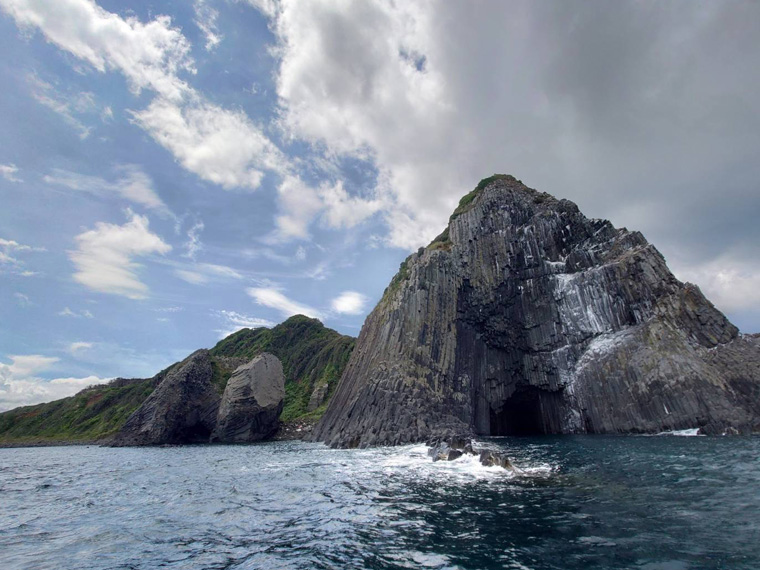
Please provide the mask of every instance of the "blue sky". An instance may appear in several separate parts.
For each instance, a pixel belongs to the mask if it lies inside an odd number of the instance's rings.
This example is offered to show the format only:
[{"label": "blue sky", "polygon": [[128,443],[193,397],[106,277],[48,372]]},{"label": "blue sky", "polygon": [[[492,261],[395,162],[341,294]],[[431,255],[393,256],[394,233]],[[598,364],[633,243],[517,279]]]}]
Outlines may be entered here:
[{"label": "blue sky", "polygon": [[666,4],[587,2],[435,2],[220,0],[119,2],[82,0],[0,0],[0,120],[0,409],[62,397],[92,383],[119,376],[144,377],[244,326],[269,326],[303,312],[344,333],[355,336],[405,255],[438,235],[459,198],[484,177],[496,172],[512,173],[534,187],[577,202],[587,215],[639,230],[664,253],[677,277],[694,282],[745,332],[760,331],[760,162],[760,10],[756,3],[675,2]]}]

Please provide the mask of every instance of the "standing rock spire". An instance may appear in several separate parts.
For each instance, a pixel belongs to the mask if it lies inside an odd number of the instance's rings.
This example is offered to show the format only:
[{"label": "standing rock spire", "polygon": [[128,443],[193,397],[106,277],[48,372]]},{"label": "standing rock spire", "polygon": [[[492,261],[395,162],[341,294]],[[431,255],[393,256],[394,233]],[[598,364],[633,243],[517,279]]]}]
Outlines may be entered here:
[{"label": "standing rock spire", "polygon": [[651,432],[699,427],[707,433],[760,429],[760,337],[743,335],[693,285],[681,283],[671,274],[661,254],[638,232],[614,228],[610,222],[585,218],[575,204],[528,188],[510,175],[497,175],[484,180],[460,202],[446,230],[427,247],[408,257],[365,323],[347,368],[325,415],[313,432],[313,439],[342,447],[401,444],[453,436],[570,433],[610,433]]}]

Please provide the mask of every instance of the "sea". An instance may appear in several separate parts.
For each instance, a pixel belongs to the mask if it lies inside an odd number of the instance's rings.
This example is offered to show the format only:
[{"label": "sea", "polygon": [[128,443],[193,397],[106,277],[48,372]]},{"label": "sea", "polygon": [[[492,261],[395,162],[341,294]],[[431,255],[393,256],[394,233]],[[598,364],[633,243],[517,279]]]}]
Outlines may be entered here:
[{"label": "sea", "polygon": [[651,436],[560,436],[481,439],[475,445],[508,453],[518,470],[481,466],[474,456],[450,462],[432,462],[423,445],[361,450],[333,450],[318,443],[276,442],[255,445],[122,448],[83,446],[0,449],[0,569],[338,569],[634,569],[657,570],[718,569],[760,569],[760,437],[702,437],[688,431]]}]

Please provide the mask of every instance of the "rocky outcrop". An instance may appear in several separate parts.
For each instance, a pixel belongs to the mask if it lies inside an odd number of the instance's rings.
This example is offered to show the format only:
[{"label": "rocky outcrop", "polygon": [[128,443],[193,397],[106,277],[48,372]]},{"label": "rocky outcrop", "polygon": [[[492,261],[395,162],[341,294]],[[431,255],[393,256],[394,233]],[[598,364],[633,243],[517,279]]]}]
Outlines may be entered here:
[{"label": "rocky outcrop", "polygon": [[230,378],[224,391],[216,420],[216,426],[211,437],[211,442],[240,443],[259,441],[271,437],[277,431],[285,393],[285,378],[280,360],[272,354],[264,353],[236,369]]},{"label": "rocky outcrop", "polygon": [[737,329],[705,298],[696,286],[679,282],[668,269],[662,255],[637,232],[614,228],[608,221],[587,219],[573,203],[528,188],[509,175],[487,178],[459,204],[446,231],[429,246],[408,257],[364,325],[354,351],[324,417],[312,432],[312,439],[343,447],[397,444],[481,435],[655,432],[699,427],[710,433],[724,433],[728,427],[744,433],[760,426],[760,338],[739,335]]},{"label": "rocky outcrop", "polygon": [[329,385],[327,382],[316,385],[311,395],[307,408],[307,412],[312,412],[324,403],[327,398],[328,393],[329,389]]},{"label": "rocky outcrop", "polygon": [[172,368],[148,398],[128,419],[112,443],[117,446],[131,446],[196,443],[207,442],[215,424],[220,397],[212,382],[213,370],[208,350],[198,350],[183,361]]}]

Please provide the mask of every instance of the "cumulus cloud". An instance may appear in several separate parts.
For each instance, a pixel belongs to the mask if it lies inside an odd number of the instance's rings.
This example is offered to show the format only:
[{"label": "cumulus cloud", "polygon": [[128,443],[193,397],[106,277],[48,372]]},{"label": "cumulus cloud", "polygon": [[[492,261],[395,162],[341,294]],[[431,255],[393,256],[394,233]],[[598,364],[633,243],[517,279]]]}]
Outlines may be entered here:
[{"label": "cumulus cloud", "polygon": [[[277,90],[283,112],[281,124],[291,136],[325,147],[329,153],[369,161],[379,172],[376,194],[388,225],[387,243],[410,249],[423,245],[441,230],[459,198],[481,178],[497,172],[513,173],[538,189],[575,200],[590,215],[610,217],[616,224],[636,227],[665,246],[690,239],[696,248],[718,241],[714,247],[728,247],[732,241],[760,237],[759,224],[750,225],[747,212],[760,209],[760,195],[753,191],[760,173],[757,119],[760,115],[760,79],[753,69],[760,53],[756,30],[751,24],[760,16],[758,3],[648,5],[632,2],[490,2],[475,10],[462,3],[341,2],[284,0],[262,12],[271,16],[279,60]],[[630,205],[650,201],[644,216],[632,217]],[[675,217],[683,220],[672,232],[667,229]],[[693,218],[679,215],[685,204]]]},{"label": "cumulus cloud", "polygon": [[168,253],[172,248],[157,235],[150,232],[148,218],[131,212],[129,221],[122,225],[118,225],[100,222],[93,229],[76,236],[77,249],[68,252],[69,257],[76,267],[76,271],[73,276],[74,280],[94,291],[125,296],[134,299],[141,299],[147,297],[148,287],[140,280],[138,275],[141,265],[133,260],[137,257]]},{"label": "cumulus cloud", "polygon": [[106,380],[93,376],[82,378],[57,378],[50,380],[41,379],[38,375],[51,369],[60,359],[38,355],[9,355],[10,364],[0,362],[0,412],[20,406],[29,405],[50,401],[73,395],[82,389],[88,386],[105,382]]},{"label": "cumulus cloud", "polygon": [[46,183],[65,187],[72,190],[91,194],[97,196],[107,196],[115,194],[134,204],[139,205],[165,215],[170,215],[168,208],[158,195],[152,180],[138,165],[121,165],[114,169],[117,175],[115,180],[109,181],[97,176],[91,176],[60,169],[54,169],[51,174],[44,176],[43,179]]},{"label": "cumulus cloud", "polygon": [[19,170],[14,163],[10,163],[8,164],[0,164],[0,175],[5,179],[10,182],[14,182],[18,183],[23,181],[16,176]]},{"label": "cumulus cloud", "polygon": [[144,90],[152,90],[157,95],[146,109],[132,112],[134,122],[145,130],[161,145],[173,154],[182,166],[205,180],[228,188],[257,189],[266,169],[282,172],[287,166],[287,161],[280,151],[242,111],[226,109],[212,103],[180,77],[181,73],[193,75],[196,65],[190,55],[191,45],[168,16],[159,16],[145,24],[134,17],[122,17],[103,9],[90,0],[38,0],[33,3],[22,0],[0,0],[0,8],[12,16],[20,27],[40,30],[49,41],[100,71],[115,70],[121,72],[128,80],[135,95]]},{"label": "cumulus cloud", "polygon": [[245,291],[260,305],[274,309],[280,312],[284,318],[299,314],[318,319],[324,319],[322,313],[318,310],[288,298],[278,289],[271,287],[261,287],[257,288],[249,288]]},{"label": "cumulus cloud", "polygon": [[345,291],[332,300],[331,306],[334,311],[341,314],[358,315],[364,312],[368,299],[365,295],[354,291]]},{"label": "cumulus cloud", "polygon": [[288,162],[282,153],[242,111],[229,110],[210,103],[195,95],[182,105],[166,98],[157,98],[144,110],[133,113],[134,121],[148,132],[160,144],[169,150],[186,169],[209,181],[228,189],[257,189],[264,175],[264,170],[283,171]]}]

